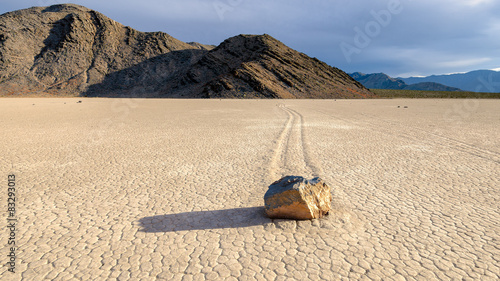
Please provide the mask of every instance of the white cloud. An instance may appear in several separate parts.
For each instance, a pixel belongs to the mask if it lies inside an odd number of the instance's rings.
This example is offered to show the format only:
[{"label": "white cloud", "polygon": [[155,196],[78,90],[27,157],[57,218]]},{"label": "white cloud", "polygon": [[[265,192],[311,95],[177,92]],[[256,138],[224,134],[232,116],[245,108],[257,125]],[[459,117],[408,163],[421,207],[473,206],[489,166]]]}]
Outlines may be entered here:
[{"label": "white cloud", "polygon": [[439,67],[444,68],[465,68],[477,66],[481,64],[492,60],[491,58],[485,58],[462,59],[457,59],[446,61],[436,62],[435,66]]},{"label": "white cloud", "polygon": [[483,4],[489,4],[493,2],[493,0],[462,0],[462,2],[466,5],[474,7]]},{"label": "white cloud", "polygon": [[420,74],[422,73],[416,72],[408,72],[406,73],[401,73],[394,76],[395,77],[407,78],[410,77],[427,77],[423,75]]}]

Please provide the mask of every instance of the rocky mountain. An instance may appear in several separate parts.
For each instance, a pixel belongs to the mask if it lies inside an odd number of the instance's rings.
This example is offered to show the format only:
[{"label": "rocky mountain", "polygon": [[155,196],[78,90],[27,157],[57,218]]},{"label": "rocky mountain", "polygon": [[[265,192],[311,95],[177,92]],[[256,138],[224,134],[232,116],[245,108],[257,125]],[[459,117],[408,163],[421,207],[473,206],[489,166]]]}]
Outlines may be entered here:
[{"label": "rocky mountain", "polygon": [[409,90],[432,91],[461,91],[461,89],[447,86],[438,83],[430,82],[424,82],[412,84],[408,85],[405,81],[399,78],[393,78],[383,73],[364,74],[359,72],[356,72],[349,75],[362,84],[366,87],[372,89],[394,89]]},{"label": "rocky mountain", "polygon": [[405,82],[399,79],[389,77],[389,76],[383,73],[363,74],[365,73],[356,72],[349,75],[367,88],[380,89],[402,89],[407,86]]},{"label": "rocky mountain", "polygon": [[434,75],[426,77],[421,77],[399,78],[407,83],[417,83],[428,82],[441,83],[450,86],[459,88],[466,91],[483,92],[497,93],[500,92],[500,71],[484,70],[478,70],[466,73],[442,75]]},{"label": "rocky mountain", "polygon": [[453,87],[450,87],[439,83],[431,82],[419,82],[421,83],[410,84],[408,85],[403,89],[408,90],[431,91],[462,91],[461,89]]},{"label": "rocky mountain", "polygon": [[269,35],[240,35],[227,39],[217,47],[194,42],[186,43],[178,40],[163,32],[140,32],[116,22],[100,13],[78,5],[65,4],[46,7],[36,7],[0,15],[0,96],[32,95],[37,96],[85,96],[134,97],[239,98],[358,98],[374,97],[372,93],[345,73],[318,60],[291,49]]},{"label": "rocky mountain", "polygon": [[0,90],[2,94],[29,93],[47,93],[57,95],[66,95],[75,96],[86,92],[88,86],[102,82],[106,75],[132,66],[159,55],[174,51],[187,50],[192,50],[193,55],[201,53],[198,47],[182,42],[164,33],[143,33],[122,25],[97,12],[78,5],[57,5],[49,7],[36,7],[0,15]]}]

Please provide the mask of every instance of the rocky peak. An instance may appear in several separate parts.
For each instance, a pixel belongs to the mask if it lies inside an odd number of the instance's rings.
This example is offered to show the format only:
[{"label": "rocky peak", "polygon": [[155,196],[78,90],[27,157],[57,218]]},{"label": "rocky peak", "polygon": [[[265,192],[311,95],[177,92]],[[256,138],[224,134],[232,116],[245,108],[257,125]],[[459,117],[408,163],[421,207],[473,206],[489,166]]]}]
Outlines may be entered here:
[{"label": "rocky peak", "polygon": [[188,91],[200,93],[202,97],[237,97],[284,98],[340,98],[345,97],[354,98],[371,97],[373,94],[341,70],[330,66],[316,59],[294,50],[269,35],[240,35],[227,39],[207,54],[189,69],[180,84],[193,84],[192,87],[185,87]]},{"label": "rocky peak", "polygon": [[58,4],[47,7],[42,10],[42,13],[50,12],[54,12],[61,13],[61,12],[66,13],[71,13],[76,11],[79,12],[86,12],[91,11],[91,10],[83,6],[75,4],[67,3],[69,4]]},{"label": "rocky peak", "polygon": [[194,47],[178,40],[162,32],[148,33],[140,32],[116,22],[100,13],[78,5],[70,4],[64,4],[47,7],[37,7],[8,13],[0,16],[1,53],[0,80],[3,84],[3,94],[26,93],[37,93],[74,96],[85,92],[88,86],[99,83],[109,74],[122,69],[130,67],[147,59],[175,50],[193,49]]}]

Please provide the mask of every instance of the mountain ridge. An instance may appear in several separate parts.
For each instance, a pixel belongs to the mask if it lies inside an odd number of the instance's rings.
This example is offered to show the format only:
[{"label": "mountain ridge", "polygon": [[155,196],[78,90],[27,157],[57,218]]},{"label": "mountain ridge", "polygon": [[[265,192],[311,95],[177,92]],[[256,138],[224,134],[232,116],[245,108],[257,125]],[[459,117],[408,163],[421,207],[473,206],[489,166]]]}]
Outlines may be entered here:
[{"label": "mountain ridge", "polygon": [[395,78],[391,77],[386,74],[382,73],[378,73],[366,74],[358,72],[348,74],[366,87],[372,89],[390,89],[409,90],[432,91],[462,91],[461,89],[444,85],[439,83],[429,82],[423,82],[412,84],[407,84],[403,79],[399,78]]},{"label": "mountain ridge", "polygon": [[209,98],[363,98],[375,97],[373,93],[342,71],[290,48],[269,35],[240,35],[229,38],[216,47],[193,42],[185,43],[163,32],[141,32],[119,23],[96,11],[74,4],[61,4],[48,7],[36,7],[7,13],[0,16],[0,95],[7,96],[32,95],[65,96],[162,97]]},{"label": "mountain ridge", "polygon": [[431,82],[440,83],[453,87],[459,88],[465,91],[482,92],[488,92],[492,93],[496,92],[500,92],[500,72],[492,70],[476,70],[464,73],[460,73],[439,75],[433,75],[425,77],[419,77],[397,78],[409,83]]}]

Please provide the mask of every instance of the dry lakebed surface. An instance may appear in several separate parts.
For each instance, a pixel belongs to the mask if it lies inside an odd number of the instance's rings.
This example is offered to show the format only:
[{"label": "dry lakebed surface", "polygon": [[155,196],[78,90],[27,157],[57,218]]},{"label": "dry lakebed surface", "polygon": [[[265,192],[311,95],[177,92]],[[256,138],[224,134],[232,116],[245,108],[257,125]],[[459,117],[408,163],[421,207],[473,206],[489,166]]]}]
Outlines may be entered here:
[{"label": "dry lakebed surface", "polygon": [[[68,98],[1,98],[0,106],[2,188],[0,195],[2,209],[0,280],[7,280],[385,280],[499,280],[500,260],[500,100],[443,100],[427,99],[347,100],[203,100]],[[284,175],[319,176],[332,187],[333,209],[327,217],[313,221],[271,220],[265,216],[263,196],[269,185]],[[7,206],[8,175],[14,175],[16,188],[15,273],[9,272],[8,255],[10,251]]]}]

